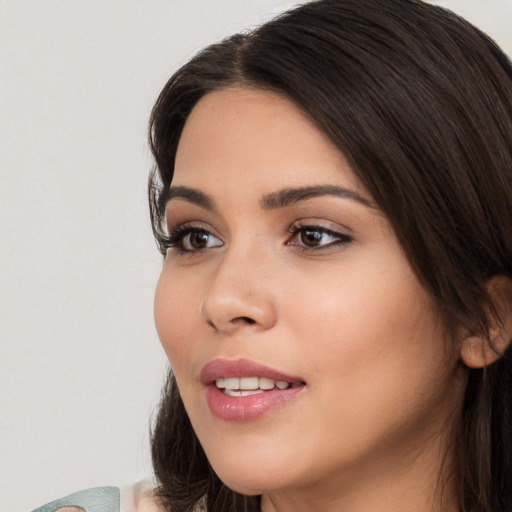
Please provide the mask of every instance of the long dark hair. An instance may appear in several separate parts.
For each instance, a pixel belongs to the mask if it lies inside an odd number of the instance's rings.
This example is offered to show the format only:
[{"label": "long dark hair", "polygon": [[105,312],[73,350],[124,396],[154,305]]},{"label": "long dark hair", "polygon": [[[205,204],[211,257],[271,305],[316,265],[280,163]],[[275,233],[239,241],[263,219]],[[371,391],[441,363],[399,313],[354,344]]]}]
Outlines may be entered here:
[{"label": "long dark hair", "polygon": [[[512,277],[512,64],[490,38],[451,12],[418,0],[318,0],[298,7],[248,33],[236,35],[205,49],[174,74],[159,96],[150,119],[150,143],[156,163],[150,178],[149,191],[153,229],[158,242],[164,234],[163,216],[166,194],[172,179],[175,154],[185,121],[198,100],[209,92],[235,85],[278,91],[299,106],[346,156],[354,171],[389,220],[417,276],[438,305],[442,319],[453,334],[462,326],[470,332],[488,333],[492,304],[486,285],[492,276]],[[512,355],[509,349],[497,362],[483,369],[467,369],[467,386],[456,444],[460,499],[464,512],[508,512],[512,511]],[[190,424],[171,371],[153,433],[152,452],[155,471],[160,483],[159,496],[170,512],[190,512],[199,502],[210,512],[259,511],[259,498],[242,496],[227,488],[214,473]]]}]

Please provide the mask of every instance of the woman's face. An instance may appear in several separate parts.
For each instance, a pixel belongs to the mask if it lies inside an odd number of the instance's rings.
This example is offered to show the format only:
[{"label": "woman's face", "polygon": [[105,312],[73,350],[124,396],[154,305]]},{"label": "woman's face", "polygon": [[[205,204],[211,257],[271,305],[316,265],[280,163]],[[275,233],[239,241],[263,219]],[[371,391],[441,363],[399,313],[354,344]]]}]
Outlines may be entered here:
[{"label": "woman's face", "polygon": [[215,471],[226,484],[243,493],[275,493],[357,481],[365,474],[366,482],[425,461],[438,461],[440,444],[435,442],[461,397],[462,387],[457,368],[457,355],[446,342],[434,306],[414,274],[388,222],[356,177],[342,154],[293,103],[275,93],[252,89],[232,88],[208,94],[197,104],[187,121],[178,148],[171,197],[166,210],[170,244],[156,292],[155,311],[157,329],[176,376],[181,395],[195,431]]}]

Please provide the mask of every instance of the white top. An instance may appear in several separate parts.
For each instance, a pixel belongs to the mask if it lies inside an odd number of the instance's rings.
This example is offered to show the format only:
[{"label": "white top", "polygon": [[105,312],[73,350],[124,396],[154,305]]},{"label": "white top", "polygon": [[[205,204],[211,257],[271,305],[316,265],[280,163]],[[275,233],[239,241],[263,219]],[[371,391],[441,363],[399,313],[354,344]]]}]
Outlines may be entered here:
[{"label": "white top", "polygon": [[155,487],[155,483],[150,480],[143,480],[134,484],[122,488],[120,495],[120,512],[165,512],[160,508],[158,507],[153,496],[153,491]]}]

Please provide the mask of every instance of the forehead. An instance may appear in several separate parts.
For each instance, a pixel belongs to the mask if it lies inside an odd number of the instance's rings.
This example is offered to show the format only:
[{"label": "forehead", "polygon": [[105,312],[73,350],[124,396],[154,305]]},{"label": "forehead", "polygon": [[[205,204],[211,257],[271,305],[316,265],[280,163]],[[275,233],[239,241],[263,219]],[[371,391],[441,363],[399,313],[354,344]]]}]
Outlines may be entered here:
[{"label": "forehead", "polygon": [[207,94],[198,103],[192,111],[185,125],[177,150],[173,185],[184,185],[196,187],[212,186],[218,183],[242,183],[247,187],[250,183],[264,193],[265,184],[277,187],[309,185],[314,182],[325,184],[342,185],[361,190],[361,185],[357,181],[344,156],[325,134],[319,130],[306,114],[292,102],[278,93],[250,88],[229,88]]}]

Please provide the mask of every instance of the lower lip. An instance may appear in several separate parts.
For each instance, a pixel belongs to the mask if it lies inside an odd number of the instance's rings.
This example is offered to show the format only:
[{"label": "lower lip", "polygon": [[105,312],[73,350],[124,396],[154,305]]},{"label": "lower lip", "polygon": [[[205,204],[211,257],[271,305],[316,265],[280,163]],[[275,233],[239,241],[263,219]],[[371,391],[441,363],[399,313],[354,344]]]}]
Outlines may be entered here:
[{"label": "lower lip", "polygon": [[305,386],[294,387],[283,390],[276,389],[252,395],[239,397],[233,397],[225,394],[214,385],[210,385],[206,387],[206,397],[208,405],[212,414],[223,421],[236,422],[244,422],[256,420],[284,404],[297,397],[303,390]]}]

